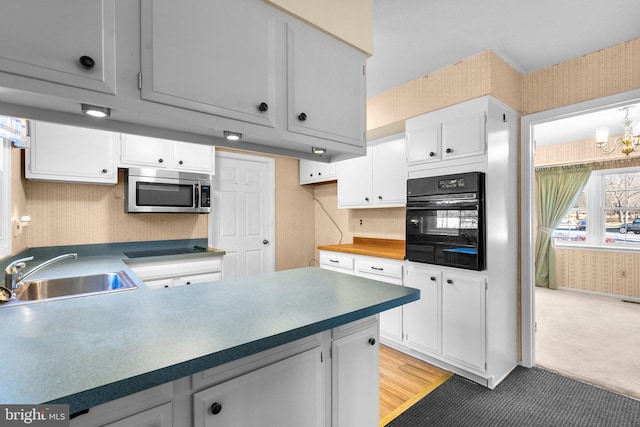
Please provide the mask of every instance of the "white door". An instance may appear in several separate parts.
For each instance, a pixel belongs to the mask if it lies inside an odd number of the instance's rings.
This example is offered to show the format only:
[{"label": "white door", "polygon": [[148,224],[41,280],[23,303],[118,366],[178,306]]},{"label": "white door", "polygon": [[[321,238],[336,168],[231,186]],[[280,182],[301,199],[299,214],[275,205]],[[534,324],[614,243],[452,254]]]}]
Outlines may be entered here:
[{"label": "white door", "polygon": [[275,271],[275,212],[274,203],[275,163],[273,158],[254,156],[225,152],[216,152],[216,172],[214,183],[212,211],[209,217],[209,246],[224,250],[224,278],[233,278]]}]

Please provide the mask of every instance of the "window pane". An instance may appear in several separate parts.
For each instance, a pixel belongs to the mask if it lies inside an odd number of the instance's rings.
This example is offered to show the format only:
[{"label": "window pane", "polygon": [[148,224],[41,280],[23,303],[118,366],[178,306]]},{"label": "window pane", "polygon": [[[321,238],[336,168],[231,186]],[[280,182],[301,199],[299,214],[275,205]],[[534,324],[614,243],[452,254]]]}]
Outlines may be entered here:
[{"label": "window pane", "polygon": [[640,244],[640,210],[607,210],[605,213],[606,222],[605,227],[605,243]]}]

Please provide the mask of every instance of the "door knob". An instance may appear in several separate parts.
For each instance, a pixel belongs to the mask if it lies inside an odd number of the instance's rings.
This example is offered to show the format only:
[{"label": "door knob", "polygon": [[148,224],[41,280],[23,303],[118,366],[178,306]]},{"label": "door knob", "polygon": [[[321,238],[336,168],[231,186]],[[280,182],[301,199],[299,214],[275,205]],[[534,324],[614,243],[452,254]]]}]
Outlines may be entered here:
[{"label": "door knob", "polygon": [[266,245],[270,242],[269,241],[265,239],[261,242],[265,245]]}]

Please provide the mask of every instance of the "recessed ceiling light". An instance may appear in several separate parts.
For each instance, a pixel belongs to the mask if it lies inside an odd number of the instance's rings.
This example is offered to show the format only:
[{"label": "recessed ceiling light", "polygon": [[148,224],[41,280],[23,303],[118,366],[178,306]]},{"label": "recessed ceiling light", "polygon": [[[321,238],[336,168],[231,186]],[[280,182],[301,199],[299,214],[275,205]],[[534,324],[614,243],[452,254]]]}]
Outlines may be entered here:
[{"label": "recessed ceiling light", "polygon": [[320,156],[327,152],[325,148],[316,147],[312,147],[312,153]]},{"label": "recessed ceiling light", "polygon": [[110,116],[110,108],[97,106],[86,104],[81,104],[81,108],[83,113],[93,117],[101,118],[105,118]]},{"label": "recessed ceiling light", "polygon": [[224,130],[224,137],[228,140],[233,141],[237,141],[241,139],[242,138],[242,134],[240,133],[229,131]]}]

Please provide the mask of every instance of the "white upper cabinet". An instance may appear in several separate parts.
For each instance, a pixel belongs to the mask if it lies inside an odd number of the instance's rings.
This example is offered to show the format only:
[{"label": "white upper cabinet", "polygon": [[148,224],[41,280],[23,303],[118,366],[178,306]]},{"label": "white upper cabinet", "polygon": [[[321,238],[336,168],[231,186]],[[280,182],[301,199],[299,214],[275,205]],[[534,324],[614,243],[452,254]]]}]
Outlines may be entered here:
[{"label": "white upper cabinet", "polygon": [[434,162],[441,162],[484,155],[486,151],[486,112],[473,109],[482,108],[473,103],[464,103],[412,118],[406,121],[407,166],[411,166]]},{"label": "white upper cabinet", "polygon": [[215,155],[215,148],[207,145],[196,144],[128,134],[121,134],[121,155],[119,166],[125,167],[132,166],[137,166],[181,170],[192,172],[201,172],[214,175]]},{"label": "white upper cabinet", "polygon": [[405,140],[401,134],[368,142],[367,155],[339,162],[337,167],[338,175],[338,208],[377,207],[397,207],[406,205],[406,183],[407,175],[405,145]]},{"label": "white upper cabinet", "polygon": [[0,71],[26,77],[111,94],[116,93],[115,62],[115,0],[89,1],[60,0],[51,2],[32,0],[19,1],[3,1],[0,16],[0,39],[4,41],[0,45]]},{"label": "white upper cabinet", "polygon": [[366,92],[365,55],[310,27],[295,23],[288,23],[287,28],[288,97],[287,124],[289,131],[336,141],[360,147],[364,145]]},{"label": "white upper cabinet", "polygon": [[315,183],[331,181],[336,180],[336,163],[329,163],[306,160],[301,159],[299,162],[299,182],[301,185]]},{"label": "white upper cabinet", "polygon": [[26,150],[26,156],[25,175],[27,179],[73,182],[107,184],[117,184],[116,149],[117,134],[99,130],[89,129],[36,121],[31,121],[31,147]]},{"label": "white upper cabinet", "polygon": [[[275,34],[276,16],[271,8],[256,0],[190,0],[186,2],[178,2],[170,0],[143,0],[141,39],[142,95],[143,99],[272,127],[275,119]],[[176,22],[189,23],[177,27]]]}]

